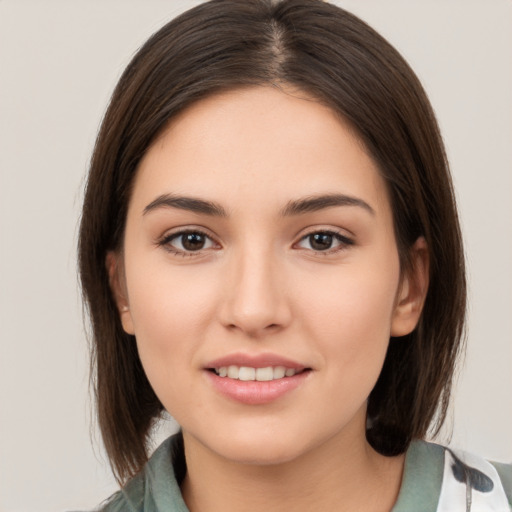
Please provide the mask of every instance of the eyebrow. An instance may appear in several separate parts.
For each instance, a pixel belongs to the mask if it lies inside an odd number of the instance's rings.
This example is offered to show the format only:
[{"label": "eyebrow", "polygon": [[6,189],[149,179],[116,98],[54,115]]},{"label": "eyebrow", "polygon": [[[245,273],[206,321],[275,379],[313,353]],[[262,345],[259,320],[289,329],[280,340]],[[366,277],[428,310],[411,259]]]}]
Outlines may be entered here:
[{"label": "eyebrow", "polygon": [[[362,208],[375,216],[375,210],[366,202],[359,198],[342,194],[323,194],[325,195],[310,196],[295,200],[289,201],[284,208],[280,211],[281,216],[292,216],[306,213],[319,211],[323,209],[338,206],[354,206]],[[196,213],[219,217],[228,217],[226,210],[219,204],[215,202],[191,197],[179,196],[172,194],[164,194],[159,196],[144,208],[143,215],[160,208],[173,208],[185,210]]]},{"label": "eyebrow", "polygon": [[289,201],[281,212],[281,216],[291,216],[305,213],[318,211],[327,208],[338,206],[354,206],[362,208],[374,216],[376,211],[366,202],[359,198],[343,194],[327,194],[325,195],[310,196],[296,200]]},{"label": "eyebrow", "polygon": [[212,216],[223,217],[228,217],[226,210],[222,206],[215,202],[189,197],[179,196],[171,194],[165,194],[159,196],[145,207],[143,213],[145,215],[154,210],[161,208],[175,208]]}]

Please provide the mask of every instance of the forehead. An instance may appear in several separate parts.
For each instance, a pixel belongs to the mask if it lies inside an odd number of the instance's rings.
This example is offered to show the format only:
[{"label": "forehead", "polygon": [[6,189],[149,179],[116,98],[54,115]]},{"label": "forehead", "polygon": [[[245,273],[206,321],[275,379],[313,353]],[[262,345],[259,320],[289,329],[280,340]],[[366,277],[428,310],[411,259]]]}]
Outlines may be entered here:
[{"label": "forehead", "polygon": [[173,193],[193,195],[222,201],[235,209],[274,201],[276,209],[292,197],[335,192],[359,196],[373,203],[376,209],[388,207],[386,187],[376,165],[355,133],[339,115],[301,91],[281,90],[271,87],[256,87],[225,92],[209,97],[194,104],[174,119],[148,150],[140,164],[135,182],[133,200],[141,202],[142,208],[158,194]]}]

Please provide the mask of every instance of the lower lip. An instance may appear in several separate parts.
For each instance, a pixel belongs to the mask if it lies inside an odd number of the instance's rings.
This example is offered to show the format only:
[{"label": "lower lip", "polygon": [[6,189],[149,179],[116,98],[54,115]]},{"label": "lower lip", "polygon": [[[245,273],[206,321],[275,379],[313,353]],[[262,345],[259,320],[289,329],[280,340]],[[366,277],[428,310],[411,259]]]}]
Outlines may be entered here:
[{"label": "lower lip", "polygon": [[243,381],[226,377],[221,377],[210,371],[205,371],[212,385],[218,392],[227,397],[238,402],[249,405],[258,405],[267,404],[277,400],[295,389],[302,384],[311,372],[307,370],[290,377],[286,377],[270,381]]}]

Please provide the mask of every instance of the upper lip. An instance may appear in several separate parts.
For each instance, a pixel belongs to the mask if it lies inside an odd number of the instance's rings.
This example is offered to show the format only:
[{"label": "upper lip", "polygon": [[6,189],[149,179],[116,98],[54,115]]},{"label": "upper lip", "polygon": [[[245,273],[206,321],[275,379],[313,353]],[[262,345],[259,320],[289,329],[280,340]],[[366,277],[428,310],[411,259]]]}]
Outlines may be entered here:
[{"label": "upper lip", "polygon": [[258,368],[284,366],[282,367],[300,370],[307,368],[305,365],[293,360],[281,356],[276,354],[267,353],[257,354],[234,353],[218,358],[207,363],[204,367],[209,369],[230,366],[232,365],[242,367],[240,366]]}]

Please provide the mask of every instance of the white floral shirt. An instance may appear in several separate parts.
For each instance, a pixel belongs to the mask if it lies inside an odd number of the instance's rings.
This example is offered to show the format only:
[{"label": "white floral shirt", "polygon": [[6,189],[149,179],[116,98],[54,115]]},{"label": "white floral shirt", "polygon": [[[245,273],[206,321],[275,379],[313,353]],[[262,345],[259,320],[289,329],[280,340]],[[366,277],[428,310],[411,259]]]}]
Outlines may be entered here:
[{"label": "white floral shirt", "polygon": [[[423,441],[414,441],[407,450],[403,479],[397,502],[391,512],[510,512],[512,500],[512,465],[489,462],[483,458],[436,444]],[[143,470],[125,486],[97,509],[106,512],[189,512],[183,499],[175,475],[175,470],[184,460],[182,439],[179,434],[169,438],[156,450]]]}]

